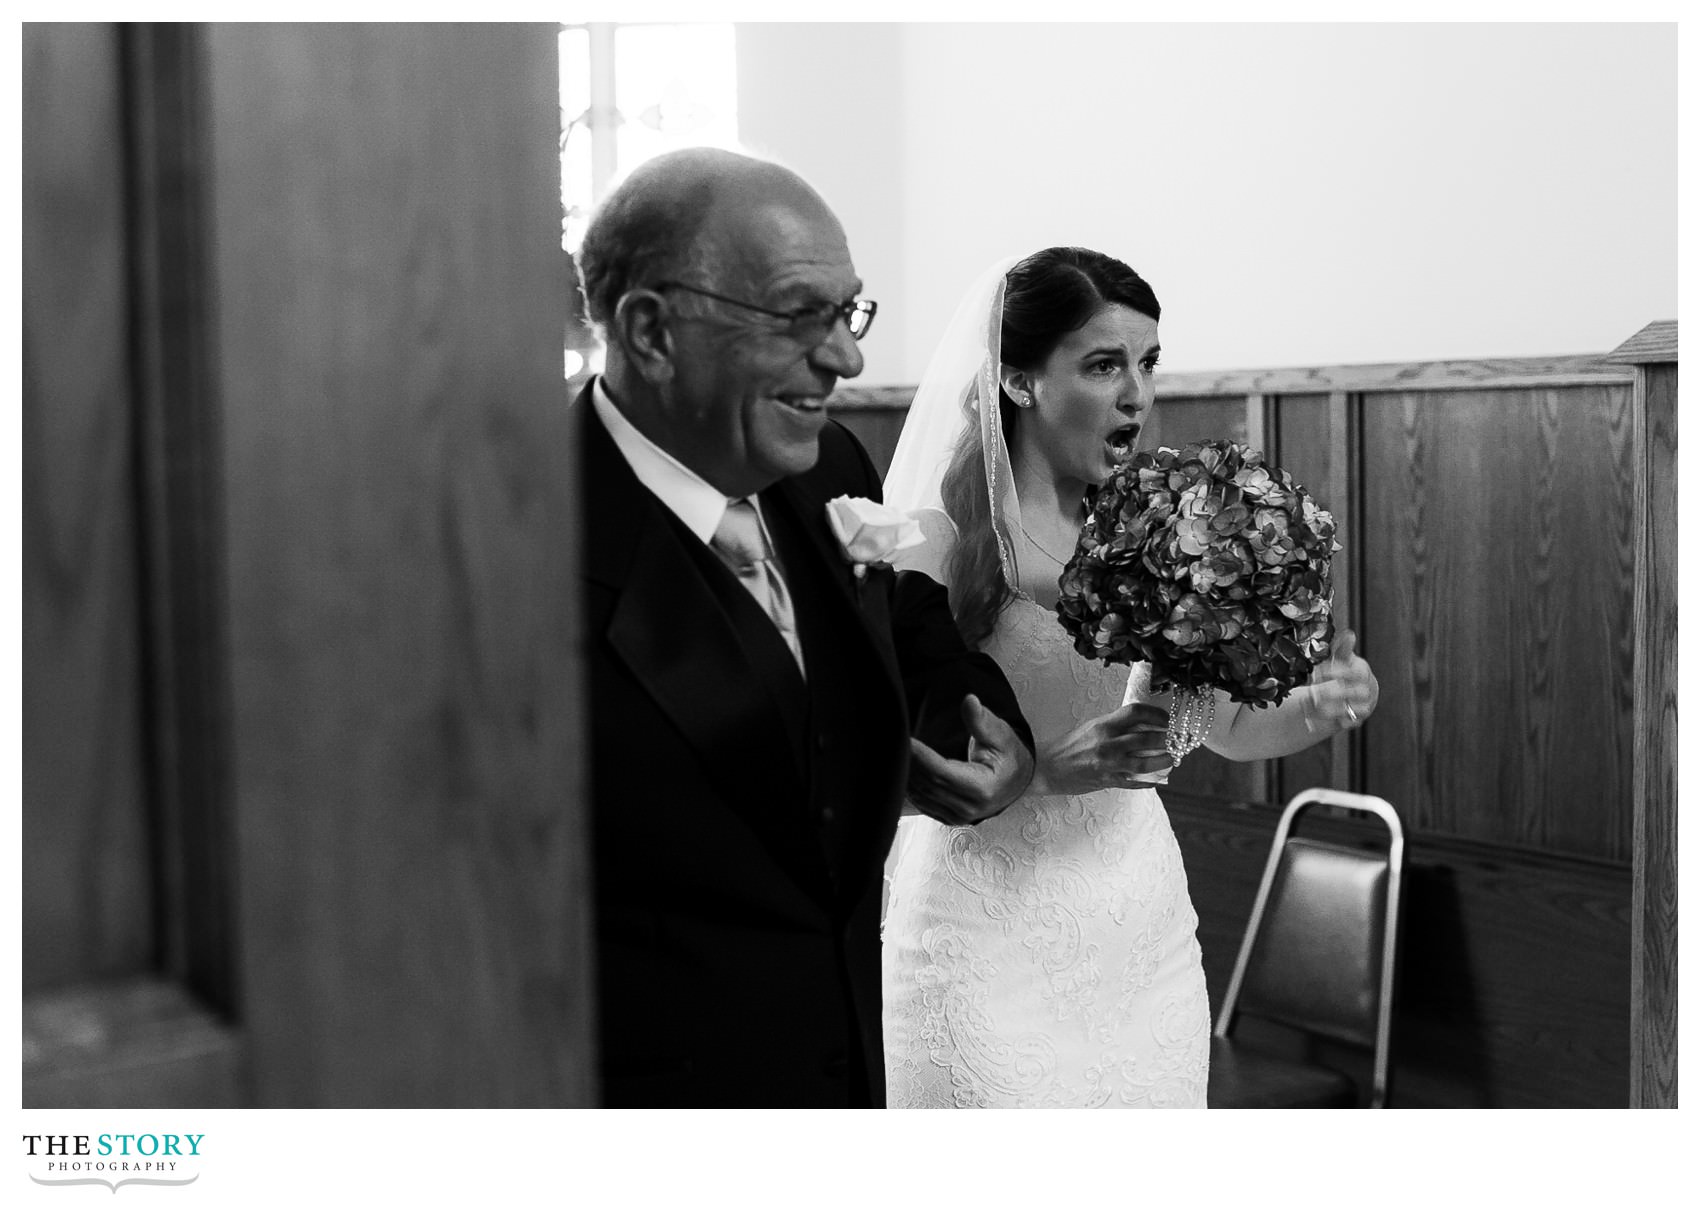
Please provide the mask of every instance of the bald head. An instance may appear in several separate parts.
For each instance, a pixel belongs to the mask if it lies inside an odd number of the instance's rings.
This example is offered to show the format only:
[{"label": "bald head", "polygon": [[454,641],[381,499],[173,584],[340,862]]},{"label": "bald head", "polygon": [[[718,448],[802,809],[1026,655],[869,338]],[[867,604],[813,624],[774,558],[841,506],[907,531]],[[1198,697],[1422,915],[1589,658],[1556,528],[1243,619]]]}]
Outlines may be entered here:
[{"label": "bald head", "polygon": [[621,296],[631,289],[667,280],[720,276],[721,269],[742,275],[759,253],[766,223],[817,222],[842,232],[826,203],[797,174],[779,165],[717,148],[689,148],[661,155],[641,165],[602,203],[588,228],[577,259],[589,314],[598,325],[609,326]]},{"label": "bald head", "polygon": [[861,287],[841,225],[816,192],[788,169],[723,150],[693,149],[656,158],[640,167],[610,197],[591,222],[579,258],[590,313],[608,338],[603,382],[615,407],[646,438],[734,500],[815,464],[829,397],[838,381],[858,375],[864,364],[848,319]]}]

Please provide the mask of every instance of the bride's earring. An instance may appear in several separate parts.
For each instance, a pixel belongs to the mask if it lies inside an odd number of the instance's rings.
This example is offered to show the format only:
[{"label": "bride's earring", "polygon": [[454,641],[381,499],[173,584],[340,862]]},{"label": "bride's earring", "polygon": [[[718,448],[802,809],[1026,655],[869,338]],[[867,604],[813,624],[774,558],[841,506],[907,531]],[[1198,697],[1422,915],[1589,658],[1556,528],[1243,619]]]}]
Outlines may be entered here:
[{"label": "bride's earring", "polygon": [[1033,406],[1034,402],[1031,395],[1026,393],[1020,393],[1015,397],[1015,402],[1018,407],[1025,408],[1029,408]]}]

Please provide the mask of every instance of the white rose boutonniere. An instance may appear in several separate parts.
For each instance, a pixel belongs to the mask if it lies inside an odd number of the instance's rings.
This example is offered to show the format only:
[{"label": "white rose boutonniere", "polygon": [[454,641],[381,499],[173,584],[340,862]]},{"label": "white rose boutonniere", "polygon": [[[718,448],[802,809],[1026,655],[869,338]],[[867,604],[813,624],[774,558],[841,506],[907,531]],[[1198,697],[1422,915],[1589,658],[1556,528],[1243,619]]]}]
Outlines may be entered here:
[{"label": "white rose boutonniere", "polygon": [[906,513],[862,497],[840,496],[828,502],[827,510],[829,522],[858,580],[864,578],[869,564],[886,560],[894,553],[924,544],[925,540],[918,523]]}]

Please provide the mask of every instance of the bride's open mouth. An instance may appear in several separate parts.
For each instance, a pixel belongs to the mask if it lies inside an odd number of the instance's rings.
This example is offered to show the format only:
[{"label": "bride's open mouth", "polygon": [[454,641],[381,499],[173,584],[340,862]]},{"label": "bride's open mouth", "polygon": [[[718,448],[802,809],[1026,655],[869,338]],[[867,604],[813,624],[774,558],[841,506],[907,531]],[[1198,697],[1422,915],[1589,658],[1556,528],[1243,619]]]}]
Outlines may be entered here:
[{"label": "bride's open mouth", "polygon": [[1116,429],[1105,439],[1105,444],[1113,458],[1118,462],[1123,461],[1132,456],[1141,427],[1137,424],[1129,424]]}]

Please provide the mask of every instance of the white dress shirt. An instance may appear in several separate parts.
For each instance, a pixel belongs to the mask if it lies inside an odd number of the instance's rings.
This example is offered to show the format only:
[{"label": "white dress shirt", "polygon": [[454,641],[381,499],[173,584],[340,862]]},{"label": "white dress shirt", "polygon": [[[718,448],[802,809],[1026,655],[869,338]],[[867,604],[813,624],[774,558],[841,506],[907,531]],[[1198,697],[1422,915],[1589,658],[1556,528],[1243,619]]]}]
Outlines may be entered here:
[{"label": "white dress shirt", "polygon": [[[654,443],[625,418],[606,391],[603,378],[598,375],[592,386],[592,402],[595,412],[636,477],[706,545],[710,546],[730,504],[736,503]],[[769,548],[772,573],[779,581],[779,591],[788,598],[783,567],[755,494],[746,497],[754,509]],[[794,624],[791,630],[780,624],[780,630],[801,670],[806,664]],[[782,616],[789,621],[791,608],[787,599]]]},{"label": "white dress shirt", "polygon": [[[705,545],[709,544],[720,524],[730,501],[726,496],[645,436],[623,416],[606,392],[601,376],[594,380],[592,399],[594,410],[640,483],[658,497]],[[752,500],[760,513],[759,502]]]}]

